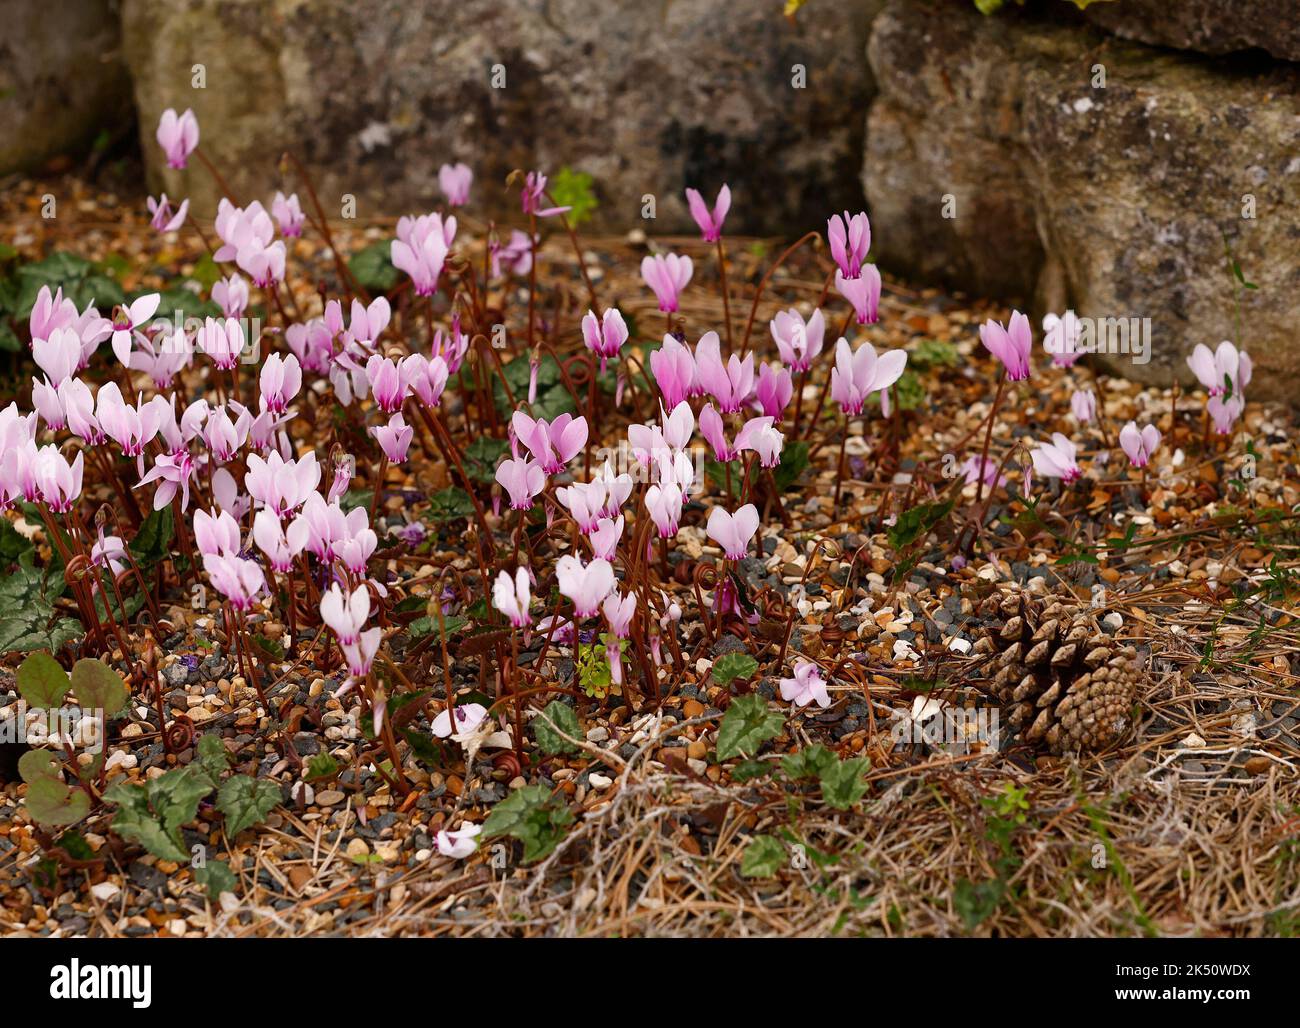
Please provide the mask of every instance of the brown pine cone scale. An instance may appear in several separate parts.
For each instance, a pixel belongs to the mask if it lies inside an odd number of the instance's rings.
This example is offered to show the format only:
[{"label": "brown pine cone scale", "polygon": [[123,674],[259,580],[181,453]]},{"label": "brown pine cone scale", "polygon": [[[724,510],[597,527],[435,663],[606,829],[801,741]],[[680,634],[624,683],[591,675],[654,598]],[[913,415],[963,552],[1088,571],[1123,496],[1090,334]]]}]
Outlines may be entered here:
[{"label": "brown pine cone scale", "polygon": [[1022,741],[1058,754],[1101,750],[1122,739],[1131,729],[1139,676],[1136,651],[1102,632],[1090,611],[1075,601],[1016,592],[995,593],[982,603],[978,613],[993,620],[975,646],[975,655],[991,655],[989,689],[1002,705],[1003,716]]}]

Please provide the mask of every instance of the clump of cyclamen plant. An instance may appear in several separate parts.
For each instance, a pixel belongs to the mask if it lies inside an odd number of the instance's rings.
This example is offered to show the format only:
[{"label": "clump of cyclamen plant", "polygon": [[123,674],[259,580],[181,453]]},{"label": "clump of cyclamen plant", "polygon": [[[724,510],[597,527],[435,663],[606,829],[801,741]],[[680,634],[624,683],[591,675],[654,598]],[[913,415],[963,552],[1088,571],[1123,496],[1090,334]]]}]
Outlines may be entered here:
[{"label": "clump of cyclamen plant", "polygon": [[[716,248],[725,330],[692,325],[684,313],[695,265],[685,253],[646,255],[640,270],[667,321],[662,343],[642,364],[621,311],[603,304],[589,279],[590,308],[559,345],[586,359],[589,389],[568,388],[574,411],[545,416],[534,407],[542,352],[554,359],[568,387],[569,366],[535,330],[539,223],[557,220],[577,245],[565,205],[556,203],[539,171],[523,175],[519,200],[528,231],[466,239],[450,210],[468,205],[474,175],[464,164],[443,166],[438,179],[448,208],[401,218],[390,259],[403,276],[400,320],[386,296],[369,297],[339,260],[339,293],[307,311],[287,286],[294,239],[318,231],[338,258],[308,179],[306,206],[295,192],[238,206],[201,150],[194,114],[168,110],[157,137],[174,168],[196,155],[224,191],[213,225],[222,277],[210,290],[221,315],[185,327],[153,320],[161,295],[149,293],[107,315],[43,288],[28,320],[35,363],[31,414],[12,404],[0,413],[0,505],[33,504],[65,563],[80,557],[95,570],[139,576],[122,527],[91,526],[84,508],[89,483],[122,496],[125,517],[139,529],[147,508],[171,511],[179,550],[170,563],[176,585],[212,587],[237,660],[270,715],[259,658],[248,646],[250,620],[279,613],[288,621],[288,654],[344,678],[335,696],[363,704],[393,787],[407,792],[401,747],[388,712],[388,691],[405,676],[393,652],[392,579],[376,556],[386,528],[378,517],[391,466],[407,463],[414,445],[441,462],[471,503],[473,587],[432,596],[428,608],[442,646],[445,615],[485,594],[507,628],[487,638],[486,661],[495,660],[498,699],[490,706],[458,701],[449,666],[431,732],[475,754],[499,725],[510,723],[516,760],[524,767],[524,701],[556,688],[544,662],[553,651],[584,646],[607,666],[612,685],[654,700],[686,666],[676,630],[686,614],[668,584],[677,576],[669,553],[687,518],[702,520],[719,562],[710,575],[695,569],[690,585],[707,638],[725,630],[727,618],[758,618],[741,605],[736,573],[752,549],[763,554],[763,512],[781,503],[774,477],[790,438],[809,437],[828,397],[843,415],[837,507],[850,419],[863,416],[873,394],[888,419],[908,355],[849,340],[850,329],[878,319],[882,276],[867,260],[872,235],[866,213],[836,215],[827,222],[832,284],[848,306],[828,362],[824,309],[780,311],[768,325],[778,360],[768,364],[750,345],[757,295],[743,334],[732,324],[723,228],[733,197],[723,184],[711,208],[693,188],[686,197],[704,242]],[[1004,385],[1029,377],[1033,333],[1018,311],[1006,327],[991,321],[980,329],[981,342],[1003,365],[980,456],[964,466],[980,497],[1006,481],[988,449]],[[487,287],[512,276],[528,279],[527,350],[512,357],[530,361],[530,392],[516,396],[488,337]],[[1243,406],[1250,359],[1225,342],[1214,355],[1199,346],[1190,363],[1209,391],[1215,425],[1230,425]],[[487,433],[506,440],[510,451],[494,468],[489,504],[465,466],[468,440]],[[1075,444],[1059,433],[1032,454],[1034,470],[1067,483],[1081,476]],[[830,705],[826,682],[816,664],[804,661],[780,685],[782,698],[798,707]],[[318,454],[326,402],[340,406],[372,450],[346,455],[337,441]],[[629,398],[641,414],[618,434],[634,466],[590,465],[591,447],[612,438],[611,417]],[[90,584],[77,579],[71,589],[95,645],[108,646]],[[1072,314],[1045,325],[1058,366],[1076,361]],[[153,227],[168,233],[197,224],[164,196],[149,203]],[[1120,437],[1135,466],[1147,464],[1160,433],[1129,425]],[[438,833],[438,852],[457,859],[473,852],[477,825]],[[711,495],[699,472],[697,435],[724,470],[722,496]],[[256,338],[243,316],[259,297],[278,324]],[[599,397],[595,378],[613,362],[619,367],[613,410]],[[809,377],[822,371],[825,382],[806,428],[801,417]],[[1099,414],[1091,393],[1077,393],[1071,409],[1082,425]],[[515,401],[507,419],[497,412],[497,387]],[[348,500],[359,479],[371,492],[369,505]],[[103,604],[119,642],[125,625]],[[106,341],[117,363],[95,360]],[[523,662],[519,643],[541,650]],[[435,294],[451,306],[440,318]]]}]

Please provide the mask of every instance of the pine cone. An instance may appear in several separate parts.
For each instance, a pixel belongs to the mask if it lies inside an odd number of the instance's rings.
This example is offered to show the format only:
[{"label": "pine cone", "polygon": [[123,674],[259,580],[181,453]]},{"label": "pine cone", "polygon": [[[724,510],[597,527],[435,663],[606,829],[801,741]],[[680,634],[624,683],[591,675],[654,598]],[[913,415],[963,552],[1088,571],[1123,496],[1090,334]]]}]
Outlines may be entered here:
[{"label": "pine cone", "polygon": [[1089,611],[1073,601],[1017,592],[992,594],[979,608],[979,614],[995,619],[975,646],[975,654],[993,654],[990,689],[1003,706],[1003,716],[1024,742],[1044,746],[1054,754],[1100,750],[1123,737],[1131,726],[1131,716],[1136,697],[1139,672],[1134,647],[1121,647],[1113,638],[1100,631]]}]

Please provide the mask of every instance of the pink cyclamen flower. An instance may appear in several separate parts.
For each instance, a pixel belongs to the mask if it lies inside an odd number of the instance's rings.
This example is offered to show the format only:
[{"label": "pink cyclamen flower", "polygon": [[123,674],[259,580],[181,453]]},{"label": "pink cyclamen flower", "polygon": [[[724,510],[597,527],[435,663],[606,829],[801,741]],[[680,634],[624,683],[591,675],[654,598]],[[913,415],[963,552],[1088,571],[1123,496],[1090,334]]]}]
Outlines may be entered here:
[{"label": "pink cyclamen flower", "polygon": [[65,381],[57,387],[69,430],[89,445],[98,445],[104,441],[105,437],[94,413],[94,399],[88,386],[78,378]]},{"label": "pink cyclamen flower", "polygon": [[828,219],[827,234],[832,256],[843,278],[851,280],[858,278],[870,247],[871,235],[869,219],[864,211],[852,216],[846,211],[843,216],[835,215]]},{"label": "pink cyclamen flower", "polygon": [[323,621],[336,635],[341,645],[355,645],[369,617],[370,609],[370,589],[363,584],[356,587],[351,594],[345,594],[336,582],[323,595],[320,602],[320,612]]},{"label": "pink cyclamen flower", "polygon": [[477,848],[476,838],[482,831],[481,826],[474,824],[464,824],[461,828],[450,832],[440,828],[434,841],[440,855],[453,859],[464,859],[473,853]]},{"label": "pink cyclamen flower", "polygon": [[66,513],[72,509],[81,493],[83,476],[84,452],[79,450],[70,464],[56,446],[48,445],[40,448],[36,456],[32,470],[41,499],[54,513]]},{"label": "pink cyclamen flower", "polygon": [[405,462],[414,433],[413,427],[407,425],[400,411],[391,417],[387,425],[375,426],[370,431],[379,444],[387,459],[392,463],[399,464]]},{"label": "pink cyclamen flower", "polygon": [[291,354],[286,359],[277,354],[270,354],[260,371],[259,384],[261,401],[263,408],[275,415],[284,412],[300,390],[302,381],[301,366],[297,357]]},{"label": "pink cyclamen flower", "polygon": [[688,347],[671,334],[666,334],[661,348],[651,353],[649,360],[651,371],[663,397],[664,404],[670,409],[675,408],[690,396],[696,373],[695,359]]},{"label": "pink cyclamen flower", "polygon": [[436,737],[456,739],[472,735],[488,717],[487,708],[477,702],[454,705],[454,719],[445,708],[435,717],[431,724],[431,730]]},{"label": "pink cyclamen flower", "polygon": [[779,683],[781,698],[799,708],[814,702],[821,708],[829,707],[832,701],[828,693],[827,686],[817,665],[810,661],[800,661],[795,666],[794,678],[782,678]]},{"label": "pink cyclamen flower", "polygon": [[157,310],[161,300],[160,293],[151,293],[137,298],[128,306],[119,306],[115,312],[112,321],[111,345],[114,353],[123,366],[129,367],[133,334],[138,328],[148,322]]},{"label": "pink cyclamen flower", "polygon": [[287,197],[278,190],[272,202],[271,211],[272,215],[278,224],[281,234],[286,237],[297,237],[301,235],[305,219],[296,193]]},{"label": "pink cyclamen flower", "polygon": [[401,410],[410,386],[411,377],[418,368],[414,365],[396,363],[391,359],[375,354],[370,357],[365,366],[366,376],[376,403],[380,410],[387,414],[395,414]]},{"label": "pink cyclamen flower", "polygon": [[120,574],[125,568],[128,555],[122,538],[115,535],[106,535],[100,527],[97,542],[91,547],[90,558],[92,565],[109,571],[114,575]]},{"label": "pink cyclamen flower", "polygon": [[169,167],[176,169],[184,169],[187,165],[187,159],[197,146],[199,141],[199,126],[191,109],[186,109],[179,117],[174,109],[168,108],[162,114],[156,132],[157,141],[165,153]]},{"label": "pink cyclamen flower", "polygon": [[1081,424],[1091,423],[1096,414],[1096,398],[1092,390],[1076,390],[1071,397],[1071,411],[1076,420]]},{"label": "pink cyclamen flower", "polygon": [[281,519],[295,512],[318,487],[323,472],[313,450],[296,460],[285,460],[279,452],[272,451],[266,459],[257,454],[248,454],[244,487],[255,502],[268,508]]},{"label": "pink cyclamen flower", "polygon": [[1212,353],[1205,344],[1198,344],[1187,360],[1188,365],[1211,396],[1239,396],[1249,382],[1252,374],[1252,362],[1245,350],[1239,350],[1232,342],[1224,340]]},{"label": "pink cyclamen flower", "polygon": [[651,484],[648,488],[645,497],[645,506],[653,522],[657,526],[659,538],[669,538],[677,534],[684,501],[682,490],[676,480]]},{"label": "pink cyclamen flower", "polygon": [[231,604],[236,610],[247,611],[255,605],[257,597],[267,588],[262,567],[255,562],[232,554],[205,554],[203,560],[204,569],[213,585]]},{"label": "pink cyclamen flower", "polygon": [[391,246],[391,263],[411,278],[418,296],[428,296],[434,293],[456,233],[456,220],[453,216],[444,220],[440,214],[435,213],[415,218],[405,217],[399,220],[396,237]]},{"label": "pink cyclamen flower", "polygon": [[[250,294],[247,281],[237,274],[231,275],[214,283],[211,290],[211,299],[220,306],[225,317],[230,318],[237,318],[241,316],[249,304]],[[290,328],[299,328],[306,332],[306,326],[294,326]]]},{"label": "pink cyclamen flower", "polygon": [[1130,421],[1120,430],[1119,439],[1122,448],[1133,466],[1139,468],[1147,466],[1151,457],[1159,446],[1162,437],[1158,429],[1153,425],[1148,424],[1139,430],[1134,421]]},{"label": "pink cyclamen flower", "polygon": [[354,342],[365,345],[373,344],[381,337],[391,321],[391,307],[387,298],[380,296],[371,301],[368,307],[362,304],[358,299],[354,299],[351,306],[347,334]]},{"label": "pink cyclamen flower", "polygon": [[125,402],[116,383],[110,381],[101,386],[98,392],[96,403],[98,423],[105,435],[117,442],[125,457],[138,457],[142,455],[146,446],[156,436],[161,423],[161,412],[153,402],[146,403],[140,400],[135,407]]},{"label": "pink cyclamen flower", "polygon": [[32,378],[32,405],[42,422],[53,431],[61,431],[66,426],[66,415],[58,388],[50,383],[48,379],[40,380]]},{"label": "pink cyclamen flower", "polygon": [[303,548],[306,533],[299,531],[286,533],[280,519],[269,509],[264,508],[256,512],[253,523],[252,536],[254,542],[267,558],[268,562],[274,571],[284,573],[292,569],[296,558]]},{"label": "pink cyclamen flower", "polygon": [[[350,644],[340,644],[348,664],[349,672],[354,678],[363,678],[369,674],[383,636],[383,629],[376,627],[359,634],[357,642]],[[379,728],[379,721],[374,727]]]},{"label": "pink cyclamen flower", "polygon": [[1080,478],[1082,473],[1076,461],[1077,447],[1066,437],[1060,433],[1053,433],[1052,442],[1041,444],[1031,453],[1034,471],[1046,477],[1058,478],[1068,484]]},{"label": "pink cyclamen flower", "polygon": [[531,615],[529,611],[531,583],[527,568],[519,567],[513,577],[506,571],[501,571],[493,586],[493,605],[510,620],[511,624],[517,628],[531,624]]},{"label": "pink cyclamen flower", "polygon": [[556,561],[556,575],[560,592],[574,603],[576,617],[583,618],[591,616],[599,610],[601,604],[615,587],[616,583],[612,566],[608,561],[598,558],[585,565],[576,555],[566,554]]},{"label": "pink cyclamen flower", "polygon": [[783,365],[765,364],[760,366],[755,392],[755,396],[765,415],[780,423],[783,418],[784,410],[792,398],[794,385],[791,371]]},{"label": "pink cyclamen flower", "polygon": [[879,357],[870,343],[864,342],[854,353],[845,339],[840,338],[836,346],[836,362],[831,374],[831,394],[847,417],[861,413],[871,393],[878,391],[884,394],[902,375],[906,365],[907,353],[900,349],[892,350]]},{"label": "pink cyclamen flower", "polygon": [[566,466],[587,442],[589,431],[586,417],[573,418],[569,413],[560,414],[550,423],[540,418],[534,420],[521,411],[516,411],[512,418],[512,428],[519,441],[542,466],[542,470],[548,475],[562,473]]},{"label": "pink cyclamen flower", "polygon": [[693,275],[693,265],[690,256],[668,255],[645,256],[640,267],[643,279],[656,295],[659,303],[659,310],[668,313],[676,312],[679,308],[679,297]]},{"label": "pink cyclamen flower", "polygon": [[498,467],[495,474],[496,481],[503,487],[509,496],[512,510],[530,510],[533,505],[533,500],[546,486],[546,475],[539,463],[520,458],[504,460]]},{"label": "pink cyclamen flower", "polygon": [[1032,332],[1028,317],[1017,311],[1012,314],[1009,324],[1005,329],[999,322],[991,319],[980,326],[979,333],[981,342],[1004,366],[1008,380],[1017,381],[1028,379],[1030,373],[1029,357],[1032,347]]},{"label": "pink cyclamen flower", "polygon": [[238,554],[242,547],[240,526],[233,516],[225,511],[215,514],[199,509],[195,513],[192,525],[196,547],[201,554]]},{"label": "pink cyclamen flower", "polygon": [[595,531],[606,501],[606,490],[603,481],[597,479],[588,483],[574,483],[556,490],[556,497],[567,508],[583,535]]},{"label": "pink cyclamen flower", "polygon": [[237,207],[224,197],[219,202],[214,227],[223,244],[212,256],[219,262],[232,260],[260,286],[265,287],[283,278],[286,252],[283,241],[274,241],[275,225],[271,216],[259,201],[254,201],[245,208]]},{"label": "pink cyclamen flower", "polygon": [[1083,326],[1073,310],[1068,310],[1061,316],[1051,313],[1045,316],[1042,323],[1044,334],[1044,348],[1052,357],[1053,367],[1070,368],[1084,353],[1079,347]]},{"label": "pink cyclamen flower", "polygon": [[60,328],[70,328],[77,316],[76,306],[72,301],[63,297],[61,286],[52,293],[48,285],[43,285],[38,293],[29,317],[29,330],[33,340],[47,339],[51,333]]},{"label": "pink cyclamen flower", "polygon": [[612,561],[615,556],[618,544],[621,539],[625,524],[625,517],[620,513],[613,519],[606,517],[599,520],[594,530],[587,536],[595,556]]},{"label": "pink cyclamen flower", "polygon": [[878,320],[878,308],[882,285],[880,274],[874,264],[868,264],[863,267],[857,278],[847,278],[840,269],[836,271],[835,283],[838,291],[852,305],[859,325],[874,323]]},{"label": "pink cyclamen flower", "polygon": [[48,338],[33,338],[32,353],[34,361],[46,375],[53,386],[58,387],[77,373],[82,351],[81,340],[74,330],[67,328],[57,328],[49,333]]},{"label": "pink cyclamen flower", "polygon": [[614,639],[607,639],[606,651],[607,659],[610,665],[613,683],[622,684],[622,646],[619,641],[630,637],[632,620],[637,608],[637,597],[635,591],[623,597],[614,589],[605,599],[602,605],[602,611]]},{"label": "pink cyclamen flower", "polygon": [[600,358],[602,373],[606,368],[608,359],[617,357],[622,346],[628,339],[629,333],[622,314],[616,308],[608,308],[599,321],[590,309],[582,319],[581,327],[586,347]]},{"label": "pink cyclamen flower", "polygon": [[427,358],[419,354],[412,354],[403,359],[403,364],[408,366],[402,370],[409,375],[410,387],[412,391],[426,407],[437,407],[451,373],[445,360],[439,356]]},{"label": "pink cyclamen flower", "polygon": [[630,474],[617,474],[608,460],[592,480],[599,481],[604,485],[606,493],[606,502],[600,513],[608,518],[616,517],[631,495],[635,484]]},{"label": "pink cyclamen flower", "polygon": [[772,337],[776,343],[781,360],[796,372],[805,372],[822,350],[825,327],[824,316],[819,308],[805,321],[796,309],[790,308],[777,314],[771,321],[769,326]]},{"label": "pink cyclamen flower", "polygon": [[728,560],[738,560],[742,559],[759,526],[759,515],[756,507],[752,504],[747,504],[739,508],[733,516],[719,506],[713,507],[710,512],[706,528],[708,536],[721,546]]},{"label": "pink cyclamen flower", "polygon": [[725,432],[725,427],[722,417],[711,404],[706,404],[700,412],[699,421],[700,433],[713,449],[715,459],[721,463],[726,463],[736,458],[738,451],[736,447],[728,443]]},{"label": "pink cyclamen flower", "polygon": [[184,222],[188,212],[189,200],[185,199],[174,213],[166,194],[162,193],[156,202],[153,197],[147,197],[147,207],[151,216],[150,222],[152,227],[159,232],[171,232],[179,228]]},{"label": "pink cyclamen flower", "polygon": [[195,339],[195,347],[213,361],[217,369],[227,371],[233,369],[239,361],[245,345],[245,334],[241,322],[235,318],[218,319],[207,316],[203,325],[196,330]]},{"label": "pink cyclamen flower", "polygon": [[736,437],[735,447],[738,452],[753,451],[759,456],[761,467],[771,469],[779,465],[785,437],[774,426],[772,417],[766,416],[753,418],[744,424]]},{"label": "pink cyclamen flower", "polygon": [[[378,538],[374,530],[369,527],[369,514],[365,507],[357,507],[348,512],[343,521],[343,534],[333,542],[333,549],[336,559],[342,562],[348,571],[359,578],[365,577],[368,561],[373,554],[378,544]],[[302,545],[306,545],[306,537],[304,533]],[[293,526],[289,529],[292,537]]]},{"label": "pink cyclamen flower", "polygon": [[701,194],[693,188],[687,188],[685,192],[690,212],[701,231],[704,241],[714,243],[720,240],[724,221],[731,205],[731,194],[728,186],[724,183],[718,193],[712,211],[708,209]]},{"label": "pink cyclamen flower", "polygon": [[570,206],[542,208],[543,203],[548,177],[540,172],[532,171],[527,173],[521,192],[521,207],[524,214],[540,218],[550,217],[569,212]]},{"label": "pink cyclamen flower", "polygon": [[993,459],[971,456],[961,467],[966,484],[974,484],[982,479],[985,485],[1001,486],[1006,484],[1007,480],[1006,476],[999,473],[999,466]]},{"label": "pink cyclamen flower", "polygon": [[503,265],[512,273],[519,276],[527,275],[532,267],[533,253],[536,240],[530,242],[528,235],[520,230],[512,230],[509,241],[503,244],[494,235],[489,238],[489,252],[490,274],[492,278],[501,278]]},{"label": "pink cyclamen flower", "polygon": [[454,165],[444,163],[439,170],[439,186],[446,198],[449,205],[453,207],[464,206],[468,201],[469,193],[473,179],[473,174],[470,168],[462,162]]},{"label": "pink cyclamen flower", "polygon": [[1240,393],[1227,397],[1220,395],[1212,395],[1207,402],[1207,411],[1215,424],[1216,434],[1225,435],[1230,433],[1233,426],[1244,410],[1244,397]]},{"label": "pink cyclamen flower", "polygon": [[720,410],[724,413],[734,413],[741,410],[752,394],[754,382],[754,359],[752,353],[746,354],[743,359],[733,353],[724,365],[720,353],[720,342],[717,332],[710,331],[704,334],[695,348],[695,362],[700,385],[717,400]]},{"label": "pink cyclamen flower", "polygon": [[141,478],[138,487],[143,487],[154,482],[158,483],[152,502],[152,509],[161,510],[170,505],[179,492],[182,511],[188,509],[189,495],[189,483],[195,468],[194,461],[187,452],[179,454],[160,454],[154,460],[154,464],[148,473]]}]

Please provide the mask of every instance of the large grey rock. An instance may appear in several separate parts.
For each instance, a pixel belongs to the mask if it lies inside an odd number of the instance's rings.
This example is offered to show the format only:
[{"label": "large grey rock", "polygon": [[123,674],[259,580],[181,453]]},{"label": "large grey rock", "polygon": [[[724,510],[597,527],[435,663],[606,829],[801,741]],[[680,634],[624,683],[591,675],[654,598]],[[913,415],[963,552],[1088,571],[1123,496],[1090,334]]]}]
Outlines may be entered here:
[{"label": "large grey rock", "polygon": [[[1061,26],[1019,16],[984,18],[960,0],[892,2],[876,20],[868,52],[881,92],[870,113],[864,181],[873,222],[873,247],[884,267],[1033,302],[1035,314],[1072,306],[1085,318],[1151,317],[1151,363],[1112,360],[1117,369],[1143,380],[1189,379],[1183,358],[1198,341],[1212,344],[1234,335],[1233,285],[1225,266],[1224,237],[1257,290],[1245,291],[1241,301],[1242,342],[1257,360],[1252,397],[1293,399],[1300,347],[1294,327],[1300,314],[1300,69],[1283,63],[1252,73],[1235,65],[1106,39],[1086,26]],[[945,193],[956,199],[955,219],[942,217]],[[1092,86],[1097,63],[1105,67],[1105,88]],[[1253,199],[1255,218],[1242,217]]]},{"label": "large grey rock", "polygon": [[[124,0],[124,37],[133,75],[150,184],[212,210],[217,193],[200,164],[180,173],[165,169],[152,135],[162,109],[193,107],[200,121],[203,148],[244,201],[277,188],[276,161],[286,147],[300,156],[315,175],[323,202],[336,217],[344,193],[356,196],[361,217],[425,211],[438,199],[436,173],[442,162],[464,160],[476,171],[475,212],[517,213],[517,190],[505,191],[504,178],[515,168],[557,169],[565,164],[594,175],[602,205],[597,227],[625,229],[640,222],[644,194],[657,196],[657,232],[690,228],[681,189],[692,184],[710,194],[728,180],[736,198],[731,226],[755,231],[799,231],[822,223],[828,210],[860,204],[861,111],[872,89],[863,55],[870,17],[884,0],[843,0],[815,6],[792,27],[773,0],[605,0],[500,0],[478,3],[450,0],[401,4],[377,0]],[[206,89],[191,88],[195,64],[205,64]],[[495,65],[505,69],[505,88],[492,88]],[[805,68],[806,88],[794,88],[795,64]]]},{"label": "large grey rock", "polygon": [[1279,58],[1300,62],[1300,0],[1118,0],[1088,5],[1087,18],[1111,32],[1131,40],[1218,55],[1254,48],[1261,49]]},{"label": "large grey rock", "polygon": [[109,0],[10,0],[0,5],[4,31],[0,35],[0,174],[36,169],[52,157],[84,149],[106,131],[109,139],[131,122],[130,81],[119,54],[120,33],[116,2]]}]

